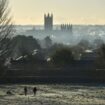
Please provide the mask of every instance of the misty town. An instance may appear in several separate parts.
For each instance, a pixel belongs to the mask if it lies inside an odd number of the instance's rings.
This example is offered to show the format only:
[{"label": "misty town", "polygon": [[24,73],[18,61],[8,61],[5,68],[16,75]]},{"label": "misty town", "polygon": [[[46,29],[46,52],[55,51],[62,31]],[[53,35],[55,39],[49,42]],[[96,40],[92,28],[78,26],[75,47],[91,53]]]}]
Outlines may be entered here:
[{"label": "misty town", "polygon": [[[75,38],[75,31],[77,27],[83,27],[81,26],[77,26],[70,24],[53,25],[53,14],[44,14],[44,27],[42,26],[26,26],[32,28],[27,29],[19,34],[15,32],[15,37],[14,35],[11,39],[7,38],[4,40],[4,44],[3,46],[8,46],[4,49],[3,53],[7,52],[4,58],[4,55],[1,61],[1,65],[0,82],[6,83],[8,79],[9,84],[10,83],[18,83],[16,82],[22,83],[26,82],[28,83],[39,82],[57,83],[82,82],[104,82],[105,80],[105,49],[104,40],[101,39],[97,37],[95,39],[83,38],[79,39],[79,37],[77,42]],[[97,29],[98,26],[82,26],[84,27]],[[15,26],[18,31],[20,27],[26,27],[24,26]],[[5,40],[9,43],[6,43],[8,45],[5,45]],[[42,35],[42,39],[40,38]],[[54,41],[55,38],[56,41]]]},{"label": "misty town", "polygon": [[[0,105],[105,105],[105,15],[104,11],[105,5],[105,0],[0,0]],[[48,13],[46,12],[51,11]]]}]

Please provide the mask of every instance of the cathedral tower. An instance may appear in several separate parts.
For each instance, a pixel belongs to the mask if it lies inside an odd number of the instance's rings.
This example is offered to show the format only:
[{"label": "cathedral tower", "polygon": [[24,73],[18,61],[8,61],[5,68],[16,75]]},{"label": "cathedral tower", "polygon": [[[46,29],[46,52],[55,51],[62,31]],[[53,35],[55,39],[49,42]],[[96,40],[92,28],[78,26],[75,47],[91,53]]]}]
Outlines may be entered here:
[{"label": "cathedral tower", "polygon": [[44,18],[44,28],[46,31],[50,31],[53,30],[53,14],[50,15],[49,12],[47,16],[45,13]]}]

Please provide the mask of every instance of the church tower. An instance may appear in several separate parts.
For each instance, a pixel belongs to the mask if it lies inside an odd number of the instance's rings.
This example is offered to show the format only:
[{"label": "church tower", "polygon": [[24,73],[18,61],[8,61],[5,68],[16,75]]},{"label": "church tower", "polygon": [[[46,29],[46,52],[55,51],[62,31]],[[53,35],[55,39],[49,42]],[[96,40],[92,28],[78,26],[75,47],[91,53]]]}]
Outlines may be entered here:
[{"label": "church tower", "polygon": [[53,14],[50,15],[49,12],[47,16],[45,13],[44,18],[44,28],[46,31],[50,31],[53,30]]}]

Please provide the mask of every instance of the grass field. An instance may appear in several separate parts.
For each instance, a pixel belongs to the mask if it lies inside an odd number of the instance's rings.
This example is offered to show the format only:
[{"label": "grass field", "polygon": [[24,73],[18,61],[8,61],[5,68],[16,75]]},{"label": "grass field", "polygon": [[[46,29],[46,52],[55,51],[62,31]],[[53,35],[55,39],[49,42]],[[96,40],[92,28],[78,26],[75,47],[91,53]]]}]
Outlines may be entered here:
[{"label": "grass field", "polygon": [[[105,87],[103,86],[92,86],[74,85],[60,85],[56,84],[58,85],[0,85],[0,105],[105,105]],[[34,86],[36,86],[38,90],[36,96],[34,96],[32,90]],[[24,94],[24,86],[27,86],[28,88],[28,94],[26,97]],[[12,93],[12,95],[8,95],[7,92],[7,91],[11,91]]]}]

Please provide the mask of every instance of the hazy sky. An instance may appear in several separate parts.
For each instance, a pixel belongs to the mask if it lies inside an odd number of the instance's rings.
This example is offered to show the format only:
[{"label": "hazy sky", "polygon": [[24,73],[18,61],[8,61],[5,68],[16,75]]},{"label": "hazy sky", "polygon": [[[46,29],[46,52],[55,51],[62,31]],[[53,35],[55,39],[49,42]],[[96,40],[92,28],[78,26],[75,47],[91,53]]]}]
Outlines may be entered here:
[{"label": "hazy sky", "polygon": [[53,13],[54,17],[54,23],[57,24],[65,23],[80,24],[105,24],[105,0],[8,0],[10,1],[10,5],[12,10],[13,19],[15,22],[15,24],[35,24],[35,25],[39,24],[43,24],[43,17],[44,13]]}]

